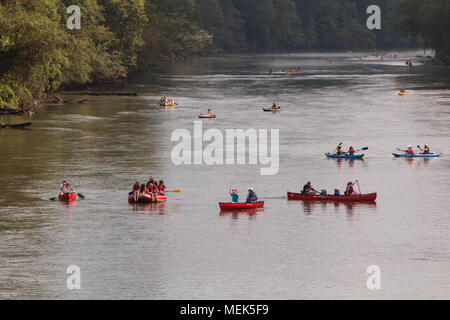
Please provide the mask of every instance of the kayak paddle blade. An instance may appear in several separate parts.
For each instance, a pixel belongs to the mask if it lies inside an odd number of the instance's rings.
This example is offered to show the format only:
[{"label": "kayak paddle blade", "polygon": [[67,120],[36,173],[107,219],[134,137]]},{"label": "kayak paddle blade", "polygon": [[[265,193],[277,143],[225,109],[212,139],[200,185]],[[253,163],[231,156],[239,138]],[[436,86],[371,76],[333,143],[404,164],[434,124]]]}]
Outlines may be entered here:
[{"label": "kayak paddle blade", "polygon": [[360,150],[364,150],[365,151],[369,149],[368,147],[364,147]]},{"label": "kayak paddle blade", "polygon": [[77,193],[77,194],[79,198],[84,200],[85,198],[85,196],[83,194],[79,193]]},{"label": "kayak paddle blade", "polygon": [[57,197],[53,197],[48,200],[52,201],[56,201]]}]

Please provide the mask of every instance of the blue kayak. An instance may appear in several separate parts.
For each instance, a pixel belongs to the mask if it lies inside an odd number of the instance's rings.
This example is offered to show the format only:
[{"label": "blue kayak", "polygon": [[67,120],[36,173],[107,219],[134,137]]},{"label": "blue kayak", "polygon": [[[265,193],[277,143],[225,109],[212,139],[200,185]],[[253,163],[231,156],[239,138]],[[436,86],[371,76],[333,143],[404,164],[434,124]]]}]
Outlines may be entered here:
[{"label": "blue kayak", "polygon": [[423,158],[438,157],[442,154],[441,153],[437,153],[421,154],[402,154],[394,153],[392,154],[396,157],[414,158]]},{"label": "blue kayak", "polygon": [[364,156],[364,154],[360,154],[346,155],[348,154],[339,155],[327,153],[324,154],[329,158],[342,159],[362,159]]}]

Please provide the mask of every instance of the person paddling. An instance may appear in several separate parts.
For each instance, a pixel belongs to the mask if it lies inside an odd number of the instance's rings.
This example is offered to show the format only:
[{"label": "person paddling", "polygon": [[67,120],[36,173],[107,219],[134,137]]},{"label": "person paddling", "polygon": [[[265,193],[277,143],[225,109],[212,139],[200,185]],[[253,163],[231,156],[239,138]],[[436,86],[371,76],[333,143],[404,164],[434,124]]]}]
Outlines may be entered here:
[{"label": "person paddling", "polygon": [[165,193],[168,189],[164,183],[164,181],[162,180],[160,180],[158,186],[156,187],[157,193],[161,195],[165,195]]},{"label": "person paddling", "polygon": [[410,155],[414,155],[415,153],[415,152],[412,145],[409,145],[407,150],[403,150],[406,154]]},{"label": "person paddling", "polygon": [[64,179],[60,187],[60,193],[63,194],[63,188],[65,187],[67,180]]},{"label": "person paddling", "polygon": [[275,111],[279,109],[280,108],[276,105],[275,101],[272,106],[272,109]]},{"label": "person paddling", "polygon": [[253,188],[249,188],[248,191],[249,192],[247,198],[246,203],[253,203],[258,201],[258,198]]},{"label": "person paddling", "polygon": [[308,181],[303,187],[302,194],[309,195],[318,195],[319,193],[318,191],[313,188],[310,181]]},{"label": "person paddling", "polygon": [[342,143],[340,144],[336,147],[336,150],[335,154],[337,155],[341,155],[345,153],[343,147],[342,148]]},{"label": "person paddling", "polygon": [[210,117],[214,117],[215,116],[214,113],[211,112],[211,108],[210,110],[209,108],[207,113]]},{"label": "person paddling", "polygon": [[352,145],[351,147],[350,145],[349,151],[348,149],[347,155],[352,156],[354,155],[356,151],[355,150]]},{"label": "person paddling", "polygon": [[353,195],[357,195],[359,194],[355,192],[353,187],[356,183],[357,182],[352,183],[354,182],[348,182],[346,188],[345,195],[349,196]]},{"label": "person paddling", "polygon": [[426,145],[425,144],[423,149],[422,149],[418,146],[422,153],[423,154],[429,154],[431,153],[430,148]]},{"label": "person paddling", "polygon": [[74,192],[74,189],[70,186],[70,182],[66,181],[67,182],[64,182],[62,187],[61,190],[60,194],[63,195]]}]

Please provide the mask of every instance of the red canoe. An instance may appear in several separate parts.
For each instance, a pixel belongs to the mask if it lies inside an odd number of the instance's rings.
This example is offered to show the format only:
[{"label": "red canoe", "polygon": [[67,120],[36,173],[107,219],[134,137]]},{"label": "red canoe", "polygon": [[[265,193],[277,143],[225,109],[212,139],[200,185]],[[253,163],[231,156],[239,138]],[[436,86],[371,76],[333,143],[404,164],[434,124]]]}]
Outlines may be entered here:
[{"label": "red canoe", "polygon": [[298,193],[294,193],[288,192],[287,194],[288,200],[292,200],[315,201],[324,201],[347,202],[374,202],[377,197],[377,193],[366,194],[358,195],[344,196],[346,195],[334,196],[335,195],[319,196],[305,195]]},{"label": "red canoe", "polygon": [[260,201],[262,202],[246,203],[219,203],[220,209],[224,211],[237,210],[249,209],[258,208],[263,208],[264,206],[264,201]]},{"label": "red canoe", "polygon": [[68,193],[61,195],[61,194],[58,196],[59,200],[64,201],[69,201],[76,200],[77,194],[75,193]]},{"label": "red canoe", "polygon": [[[145,194],[140,194],[137,202],[140,203],[158,203],[163,202],[167,200],[166,196],[162,195],[156,195],[156,200],[157,198],[156,202],[151,195]],[[128,200],[129,203],[135,203],[133,195],[129,195]]]}]

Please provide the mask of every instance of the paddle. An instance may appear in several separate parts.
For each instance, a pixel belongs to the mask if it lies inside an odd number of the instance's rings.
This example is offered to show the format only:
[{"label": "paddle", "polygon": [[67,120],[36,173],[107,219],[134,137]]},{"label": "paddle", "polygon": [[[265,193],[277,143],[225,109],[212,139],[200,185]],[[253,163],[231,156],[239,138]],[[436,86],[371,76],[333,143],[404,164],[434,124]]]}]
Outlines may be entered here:
[{"label": "paddle", "polygon": [[53,197],[48,199],[51,201],[57,201],[55,200],[59,197]]},{"label": "paddle", "polygon": [[165,191],[168,192],[177,193],[181,193],[181,190],[173,190],[169,191]]},{"label": "paddle", "polygon": [[420,150],[423,154],[425,151],[419,146],[421,145],[417,145],[417,146]]},{"label": "paddle", "polygon": [[361,189],[359,184],[359,180],[356,180],[355,184],[356,183],[357,183],[360,195],[361,193],[362,195]]},{"label": "paddle", "polygon": [[86,199],[85,198],[85,196],[83,194],[79,193],[74,189],[72,187],[73,192],[77,193],[78,197],[82,200]]},{"label": "paddle", "polygon": [[78,197],[83,200],[85,199],[85,196],[83,194],[79,193],[77,193]]}]

